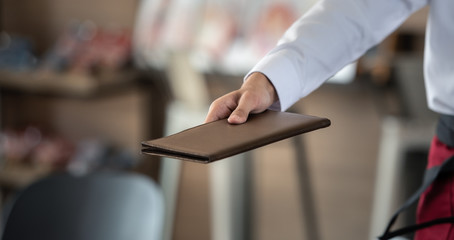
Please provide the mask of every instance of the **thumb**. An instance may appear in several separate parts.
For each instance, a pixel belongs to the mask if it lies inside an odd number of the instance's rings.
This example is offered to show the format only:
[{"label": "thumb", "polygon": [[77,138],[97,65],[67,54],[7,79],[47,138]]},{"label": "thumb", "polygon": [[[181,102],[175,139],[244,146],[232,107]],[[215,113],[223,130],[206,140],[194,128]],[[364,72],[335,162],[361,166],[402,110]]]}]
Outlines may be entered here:
[{"label": "thumb", "polygon": [[238,102],[238,106],[235,109],[230,115],[228,119],[228,122],[232,124],[241,124],[247,121],[248,116],[250,112],[254,110],[256,107],[256,99],[254,99],[253,95],[247,93],[243,93],[240,98]]},{"label": "thumb", "polygon": [[249,115],[249,111],[246,111],[242,109],[238,108],[236,108],[231,114],[228,119],[228,122],[231,124],[241,124],[247,121],[248,115]]}]

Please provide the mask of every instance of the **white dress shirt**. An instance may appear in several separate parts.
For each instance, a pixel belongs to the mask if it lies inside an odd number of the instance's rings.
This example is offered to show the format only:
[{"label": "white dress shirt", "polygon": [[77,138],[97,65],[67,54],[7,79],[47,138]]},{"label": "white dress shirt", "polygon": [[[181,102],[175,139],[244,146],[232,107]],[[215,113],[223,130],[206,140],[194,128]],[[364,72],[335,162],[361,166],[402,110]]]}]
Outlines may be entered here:
[{"label": "white dress shirt", "polygon": [[380,42],[391,33],[413,13],[426,5],[430,5],[425,44],[424,71],[427,99],[429,108],[439,113],[454,115],[454,0],[322,0],[291,26],[280,40],[275,48],[262,58],[250,72],[263,72],[273,84],[279,97],[279,102],[275,103],[271,108],[284,111],[303,97],[309,94],[346,65],[356,60],[370,48]]}]

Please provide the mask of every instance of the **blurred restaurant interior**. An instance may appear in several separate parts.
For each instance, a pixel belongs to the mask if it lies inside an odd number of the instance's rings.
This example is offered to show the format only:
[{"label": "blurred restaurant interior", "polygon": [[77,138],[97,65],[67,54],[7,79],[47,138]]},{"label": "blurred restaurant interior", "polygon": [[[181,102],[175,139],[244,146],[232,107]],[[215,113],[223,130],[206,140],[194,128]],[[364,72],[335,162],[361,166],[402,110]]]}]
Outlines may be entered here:
[{"label": "blurred restaurant interior", "polygon": [[[131,1],[109,0],[1,0],[0,5],[0,202],[2,213],[0,235],[8,220],[10,206],[27,187],[54,174],[68,174],[79,178],[110,172],[144,177],[157,188],[150,189],[163,200],[157,212],[142,213],[154,215],[160,223],[153,230],[159,232],[145,239],[250,240],[286,239],[337,240],[373,239],[380,234],[393,211],[418,186],[424,166],[429,142],[434,131],[435,116],[426,106],[422,69],[423,48],[427,8],[418,11],[382,43],[372,48],[356,62],[347,66],[320,88],[294,105],[289,111],[330,118],[332,125],[328,128],[291,138],[230,158],[209,164],[202,164],[155,157],[141,154],[141,142],[171,134],[202,123],[212,100],[239,87],[250,68],[274,46],[287,27],[318,0],[135,0]],[[411,211],[398,224],[407,224],[415,220]],[[116,196],[137,193],[119,188]],[[113,231],[114,227],[103,226],[104,231]]]}]

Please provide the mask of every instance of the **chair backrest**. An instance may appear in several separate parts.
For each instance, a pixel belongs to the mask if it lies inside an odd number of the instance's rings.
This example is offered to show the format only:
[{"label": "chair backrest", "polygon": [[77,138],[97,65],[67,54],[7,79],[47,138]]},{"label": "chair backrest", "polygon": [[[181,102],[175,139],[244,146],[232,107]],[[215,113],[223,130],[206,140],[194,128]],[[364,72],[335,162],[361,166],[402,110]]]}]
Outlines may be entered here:
[{"label": "chair backrest", "polygon": [[164,209],[162,196],[160,190],[155,183],[146,177],[131,173],[103,172],[80,176],[74,176],[64,173],[47,177],[33,184],[21,192],[13,203],[6,220],[2,240],[36,239],[57,240],[63,239],[68,240],[85,240],[98,239],[121,240],[127,239],[136,240],[144,240],[161,239]]}]

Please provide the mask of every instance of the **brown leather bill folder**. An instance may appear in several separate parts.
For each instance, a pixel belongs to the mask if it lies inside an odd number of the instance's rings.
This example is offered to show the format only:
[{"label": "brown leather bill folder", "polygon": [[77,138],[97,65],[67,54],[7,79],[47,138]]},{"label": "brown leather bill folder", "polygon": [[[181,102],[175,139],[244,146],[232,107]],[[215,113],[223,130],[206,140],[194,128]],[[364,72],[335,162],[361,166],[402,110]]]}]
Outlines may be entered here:
[{"label": "brown leather bill folder", "polygon": [[262,113],[250,115],[246,123],[237,125],[229,124],[226,119],[216,121],[200,125],[166,137],[142,142],[142,153],[147,154],[192,161],[207,163],[215,161],[247,151],[281,140],[300,134],[327,127],[331,124],[329,119],[286,112],[278,112],[268,110]]}]

